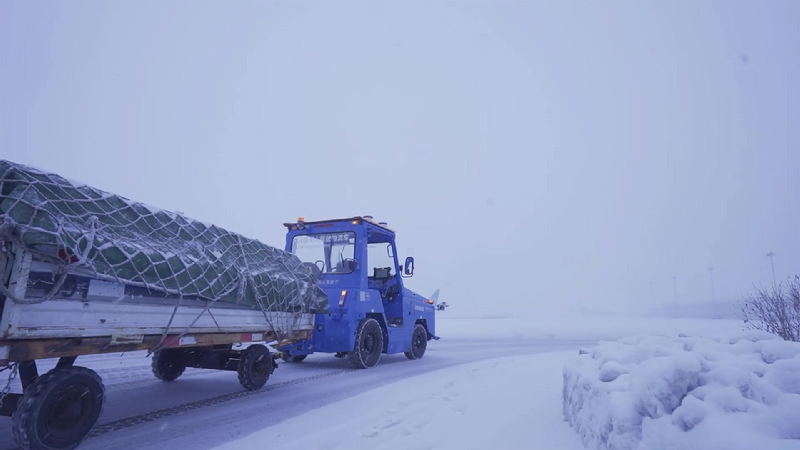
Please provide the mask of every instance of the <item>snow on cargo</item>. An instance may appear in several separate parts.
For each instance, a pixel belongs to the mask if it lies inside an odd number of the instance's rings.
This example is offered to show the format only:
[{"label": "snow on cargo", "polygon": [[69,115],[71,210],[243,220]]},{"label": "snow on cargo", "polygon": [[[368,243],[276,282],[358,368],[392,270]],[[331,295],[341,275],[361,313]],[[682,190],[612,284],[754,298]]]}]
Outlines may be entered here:
[{"label": "snow on cargo", "polygon": [[748,332],[725,338],[639,336],[601,343],[573,358],[563,367],[563,414],[589,449],[644,450],[663,448],[700,449],[720,448],[733,449],[769,448],[774,449],[800,449],[800,381],[800,343],[787,342],[767,333]]}]

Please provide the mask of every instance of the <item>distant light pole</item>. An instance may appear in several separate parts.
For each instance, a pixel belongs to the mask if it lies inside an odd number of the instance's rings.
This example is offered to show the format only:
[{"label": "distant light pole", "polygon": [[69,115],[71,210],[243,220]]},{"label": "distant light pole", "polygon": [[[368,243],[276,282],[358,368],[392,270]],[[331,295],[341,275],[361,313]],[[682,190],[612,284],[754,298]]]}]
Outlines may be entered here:
[{"label": "distant light pole", "polygon": [[711,284],[712,296],[713,308],[715,312],[716,310],[716,304],[715,291],[713,273],[713,269],[714,268],[710,267],[708,269],[710,274]]},{"label": "distant light pole", "polygon": [[773,285],[775,290],[777,290],[777,286],[775,273],[774,264],[774,256],[775,256],[774,252],[771,251],[766,255],[770,258],[771,262],[772,271],[773,279]]},{"label": "distant light pole", "polygon": [[674,289],[674,294],[675,306],[679,305],[678,304],[678,296],[677,287],[676,276],[673,276],[672,279],[673,279]]}]

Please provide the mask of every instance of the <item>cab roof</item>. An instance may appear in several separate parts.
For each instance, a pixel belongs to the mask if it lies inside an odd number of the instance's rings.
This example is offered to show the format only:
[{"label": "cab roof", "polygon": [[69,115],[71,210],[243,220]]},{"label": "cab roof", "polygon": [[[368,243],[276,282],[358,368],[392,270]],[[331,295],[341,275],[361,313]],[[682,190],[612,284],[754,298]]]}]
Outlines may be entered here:
[{"label": "cab roof", "polygon": [[354,225],[358,225],[362,223],[368,223],[374,226],[393,233],[396,233],[383,223],[373,221],[370,216],[355,216],[355,217],[336,219],[317,221],[305,221],[303,217],[299,217],[297,222],[291,223],[283,223],[290,230],[298,230],[303,228],[303,225],[308,225],[331,224],[335,223],[348,222]]}]

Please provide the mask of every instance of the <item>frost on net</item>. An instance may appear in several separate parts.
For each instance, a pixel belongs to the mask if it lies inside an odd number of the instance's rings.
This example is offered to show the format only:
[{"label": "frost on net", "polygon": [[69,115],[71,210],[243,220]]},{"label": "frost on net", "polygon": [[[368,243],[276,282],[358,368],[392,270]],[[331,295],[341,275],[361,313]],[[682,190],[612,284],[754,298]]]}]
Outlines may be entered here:
[{"label": "frost on net", "polygon": [[29,167],[0,159],[0,238],[24,245],[39,259],[53,263],[61,275],[78,270],[95,278],[142,287],[171,296],[191,297],[212,302],[226,302],[262,309],[269,323],[271,312],[312,313],[328,311],[327,298],[318,286],[313,276],[295,255],[226,230],[136,202]]}]

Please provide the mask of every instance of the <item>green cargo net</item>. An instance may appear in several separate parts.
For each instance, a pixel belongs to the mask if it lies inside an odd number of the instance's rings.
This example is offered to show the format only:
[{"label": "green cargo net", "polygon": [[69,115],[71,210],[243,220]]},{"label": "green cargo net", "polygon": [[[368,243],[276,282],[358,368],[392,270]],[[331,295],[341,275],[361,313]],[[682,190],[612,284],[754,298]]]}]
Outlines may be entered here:
[{"label": "green cargo net", "polygon": [[[189,297],[208,301],[208,307],[215,302],[233,303],[262,310],[266,321],[276,331],[291,332],[294,324],[278,323],[274,320],[295,320],[303,314],[327,312],[329,302],[313,276],[295,255],[226,230],[136,202],[32,168],[0,159],[0,239],[26,246],[37,258],[54,264],[56,268],[54,294],[68,273],[79,272],[98,279],[142,287],[181,299]],[[49,296],[42,299],[11,299],[21,302],[47,301]],[[12,295],[0,284],[6,296]]]}]

